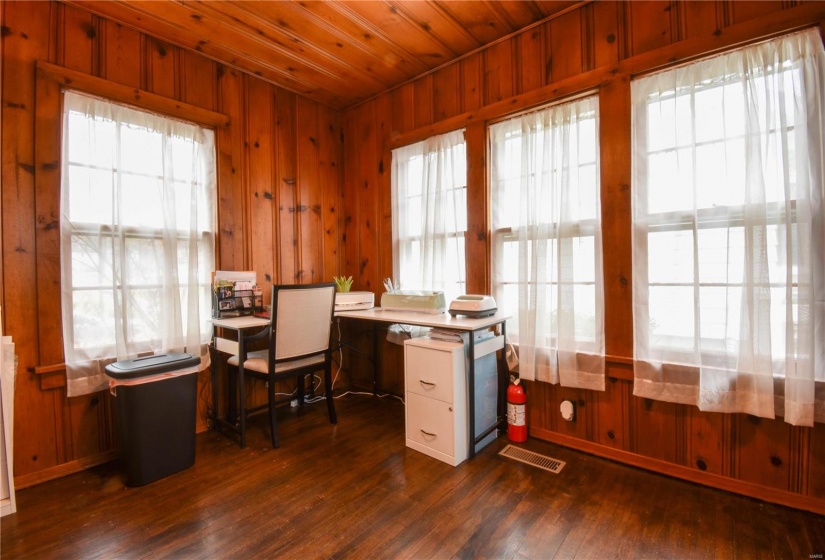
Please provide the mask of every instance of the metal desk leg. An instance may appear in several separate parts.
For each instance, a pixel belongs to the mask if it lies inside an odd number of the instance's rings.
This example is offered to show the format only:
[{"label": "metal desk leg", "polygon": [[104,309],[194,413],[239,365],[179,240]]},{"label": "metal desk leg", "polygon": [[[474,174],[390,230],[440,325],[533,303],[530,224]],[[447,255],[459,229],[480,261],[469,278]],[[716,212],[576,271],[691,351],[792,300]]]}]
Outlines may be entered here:
[{"label": "metal desk leg", "polygon": [[243,332],[239,332],[239,338],[238,365],[237,371],[238,395],[239,400],[237,408],[240,433],[240,447],[245,449],[245,422],[246,418],[245,403],[245,391],[244,368],[244,362],[246,358],[246,353]]},{"label": "metal desk leg", "polygon": [[376,322],[373,322],[373,391],[373,395],[377,397],[378,391],[379,365],[379,357],[378,326]]},{"label": "metal desk leg", "polygon": [[231,375],[231,371],[228,365],[226,366],[227,374],[227,382],[228,404],[226,419],[228,423],[234,426],[236,424],[237,414],[237,403],[238,399],[237,392],[237,378]]},{"label": "metal desk leg", "polygon": [[468,458],[473,458],[475,455],[475,450],[476,446],[475,441],[475,377],[475,366],[474,345],[475,331],[469,331],[469,367],[467,383],[468,397],[468,413],[469,427],[468,442],[469,440]]},{"label": "metal desk leg", "polygon": [[507,348],[506,327],[506,321],[500,322],[500,331],[504,341],[504,345],[501,351],[501,355],[499,359],[498,368],[498,416],[501,420],[499,421],[500,429],[505,429],[506,423],[506,394],[509,383],[509,370],[506,355]]},{"label": "metal desk leg", "polygon": [[218,377],[216,357],[217,353],[215,349],[215,341],[217,337],[217,327],[213,327],[213,334],[212,341],[209,347],[211,365],[212,401],[212,406],[210,419],[212,424],[212,429],[219,429],[219,405]]}]

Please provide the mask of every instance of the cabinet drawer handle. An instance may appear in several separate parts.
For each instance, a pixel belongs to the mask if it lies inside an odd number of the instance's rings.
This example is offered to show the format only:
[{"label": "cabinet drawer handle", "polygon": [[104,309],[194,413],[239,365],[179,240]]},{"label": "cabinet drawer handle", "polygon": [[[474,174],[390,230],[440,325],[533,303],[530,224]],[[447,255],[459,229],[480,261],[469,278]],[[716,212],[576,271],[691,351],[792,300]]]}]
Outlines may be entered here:
[{"label": "cabinet drawer handle", "polygon": [[427,436],[433,437],[437,437],[435,433],[431,433],[421,429],[421,433]]},{"label": "cabinet drawer handle", "polygon": [[423,385],[432,386],[434,387],[437,384],[421,380],[418,381]]}]

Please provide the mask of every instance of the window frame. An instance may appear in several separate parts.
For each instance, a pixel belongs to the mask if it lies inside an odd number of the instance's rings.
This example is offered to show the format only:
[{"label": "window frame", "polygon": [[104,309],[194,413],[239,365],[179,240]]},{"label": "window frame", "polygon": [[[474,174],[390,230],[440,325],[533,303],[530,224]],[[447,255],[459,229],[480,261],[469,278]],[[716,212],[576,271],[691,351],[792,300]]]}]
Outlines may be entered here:
[{"label": "window frame", "polygon": [[[697,231],[706,230],[728,230],[745,225],[746,204],[736,204],[697,208],[695,216],[690,209],[655,212],[645,211],[643,218],[649,240],[650,234],[662,232],[691,231],[695,222]],[[758,210],[764,210],[765,226],[779,225],[788,220],[792,223],[797,223],[797,201],[794,197],[787,203],[775,201],[747,205]],[[716,282],[712,281],[684,282],[652,282],[648,276],[647,291],[649,297],[651,287],[679,287],[690,288],[695,285],[699,288],[744,288],[744,282]],[[702,361],[718,362],[724,354],[719,351],[714,351],[713,347],[723,346],[726,339],[702,336]],[[686,349],[692,345],[693,337],[677,337],[684,343],[650,346],[671,352],[689,363],[696,353]],[[746,134],[742,133],[709,140],[691,142],[689,146],[695,148],[705,145],[725,144],[738,139],[746,139]],[[646,141],[643,146],[648,158],[654,154],[677,152],[685,147],[677,144],[667,148],[648,150]],[[733,80],[724,77],[701,90],[716,89],[741,83],[741,79]],[[792,135],[795,125],[783,126],[777,125],[767,130],[763,135],[768,136],[781,131]],[[798,280],[795,276],[791,284],[772,282],[766,287],[773,288],[788,286],[792,289],[798,287]],[[677,91],[668,97],[691,96],[690,91],[682,92]],[[770,75],[788,71],[787,67],[762,73]],[[662,101],[661,97],[655,101],[648,100],[646,105]],[[692,107],[691,120],[695,119],[695,108]],[[649,249],[645,257],[648,263],[651,257]],[[648,312],[647,322],[652,321]],[[636,225],[630,217],[634,230]],[[631,106],[637,104],[631,99]],[[652,335],[647,343],[651,345]],[[649,138],[645,133],[644,140]],[[693,156],[695,166],[695,150]]]},{"label": "window frame", "polygon": [[[510,226],[496,228],[492,215],[490,219],[492,237],[490,254],[491,284],[490,288],[500,308],[504,301],[502,295],[506,286],[521,286],[523,282],[505,280],[497,281],[496,268],[496,255],[503,257],[506,243],[518,243],[518,233]],[[600,231],[601,215],[601,178],[598,173],[600,166],[600,151],[596,149],[593,162],[579,164],[578,169],[586,167],[595,167],[597,215],[574,222],[564,224],[565,228],[573,234],[568,237],[578,239],[593,238],[595,244],[595,235]],[[598,106],[600,91],[588,90],[572,97],[561,99],[545,105],[490,121],[486,124],[488,141],[487,146],[488,161],[492,162],[493,146],[490,128],[500,123],[532,113],[548,110],[555,106],[576,102],[592,96]],[[528,235],[529,240],[542,239],[549,242],[559,239],[559,224],[555,222],[543,222],[539,225],[529,226]],[[547,287],[564,285],[583,286],[592,286],[594,290],[599,284],[599,268],[594,267],[594,280],[566,282],[560,280],[544,282]],[[580,339],[581,344],[594,352],[598,352],[596,338]],[[488,164],[487,179],[491,201],[493,197],[494,181],[492,175],[492,164]],[[558,344],[557,332],[551,329],[550,342],[551,348]],[[599,145],[600,135],[597,118],[594,118],[596,144]],[[547,235],[541,236],[536,230],[541,226],[547,226]],[[510,332],[517,338],[517,329],[511,327]],[[602,272],[601,284],[604,285],[604,267],[602,262]],[[519,316],[513,311],[514,319]],[[518,342],[513,342],[514,346],[518,347]],[[515,179],[514,175],[507,180]]]},{"label": "window frame", "polygon": [[[454,200],[463,198],[464,204],[461,210],[464,229],[444,232],[443,236],[460,244],[460,249],[464,259],[458,264],[459,272],[463,271],[463,279],[461,273],[455,283],[456,287],[456,295],[466,294],[468,282],[467,249],[467,236],[469,229],[469,213],[468,208],[469,186],[469,172],[467,165],[468,142],[466,135],[466,129],[460,128],[434,136],[442,136],[454,133],[461,133],[463,137],[462,142],[464,153],[464,176],[462,185],[450,187],[447,191]],[[391,181],[392,213],[393,229],[398,235],[393,234],[393,269],[394,281],[400,282],[402,289],[419,289],[420,286],[407,286],[403,271],[405,267],[401,261],[404,256],[415,252],[413,247],[418,243],[418,255],[424,237],[423,226],[420,234],[402,236],[400,230],[401,217],[396,215],[396,207],[402,205],[399,201],[399,187]],[[424,198],[423,189],[416,194],[404,196],[403,208],[406,208],[410,200]],[[433,136],[424,139],[395,147],[392,151],[404,149],[425,142]],[[409,158],[403,164],[406,168],[414,158]],[[422,155],[414,157],[427,157],[427,152]],[[445,290],[445,294],[449,299],[450,293]],[[463,196],[457,193],[463,190]]]},{"label": "window frame", "polygon": [[[35,93],[38,118],[35,122],[35,137],[39,139],[34,145],[35,181],[37,215],[48,217],[44,227],[38,227],[35,232],[38,257],[36,261],[38,283],[36,287],[38,316],[55,318],[47,323],[41,322],[40,333],[49,333],[49,345],[41,345],[40,363],[63,367],[63,336],[61,314],[54,311],[62,308],[61,283],[45,279],[59,277],[60,265],[60,182],[62,155],[62,132],[63,111],[61,89],[70,84],[68,89],[133,107],[138,110],[152,112],[171,118],[186,121],[212,130],[214,134],[216,156],[220,154],[222,137],[233,121],[228,115],[154,93],[104,79],[43,61],[37,61],[35,69]],[[220,229],[216,227],[213,249],[217,267],[220,260]],[[66,387],[65,370],[59,369],[59,378],[47,383]],[[220,223],[219,193],[215,203],[216,225]],[[221,157],[216,157],[216,177],[221,178]]]}]

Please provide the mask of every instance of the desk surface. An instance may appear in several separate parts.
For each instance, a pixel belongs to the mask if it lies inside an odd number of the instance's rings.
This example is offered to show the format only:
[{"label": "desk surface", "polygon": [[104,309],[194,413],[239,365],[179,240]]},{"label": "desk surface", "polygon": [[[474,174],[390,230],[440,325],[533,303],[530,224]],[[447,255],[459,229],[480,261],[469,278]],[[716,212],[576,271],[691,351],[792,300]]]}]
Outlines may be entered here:
[{"label": "desk surface", "polygon": [[408,312],[384,310],[380,308],[352,311],[340,311],[335,313],[335,317],[341,317],[396,324],[394,323],[467,331],[472,331],[496,325],[510,318],[512,316],[499,312],[492,316],[483,318],[453,317],[448,313],[432,314],[417,312]]},{"label": "desk surface", "polygon": [[[472,331],[496,325],[510,318],[511,316],[500,312],[486,318],[453,317],[448,313],[431,314],[409,311],[391,311],[380,308],[367,309],[369,310],[341,311],[335,313],[335,317],[342,317],[394,324],[402,324],[450,329],[464,331]],[[211,323],[217,327],[238,330],[249,328],[268,326],[271,320],[254,316],[245,316],[222,319],[210,319]]]}]

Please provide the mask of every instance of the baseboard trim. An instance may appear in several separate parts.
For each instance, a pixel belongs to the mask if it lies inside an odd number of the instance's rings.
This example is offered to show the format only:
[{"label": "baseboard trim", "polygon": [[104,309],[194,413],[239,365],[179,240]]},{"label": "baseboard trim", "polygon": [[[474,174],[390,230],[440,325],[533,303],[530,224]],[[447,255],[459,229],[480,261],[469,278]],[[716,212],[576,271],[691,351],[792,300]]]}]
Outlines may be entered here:
[{"label": "baseboard trim", "polygon": [[116,459],[118,455],[117,450],[111,450],[99,454],[61,464],[32,473],[16,476],[14,479],[15,489],[18,490],[32,486],[51,480],[79,472],[84,470]]},{"label": "baseboard trim", "polygon": [[3,498],[0,502],[0,517],[12,514],[16,512],[16,507],[14,501],[10,498]]},{"label": "baseboard trim", "polygon": [[529,435],[538,439],[632,466],[718,489],[781,505],[825,515],[825,500],[810,497],[778,489],[761,486],[711,473],[705,473],[683,466],[617,449],[543,429],[530,428]]}]

